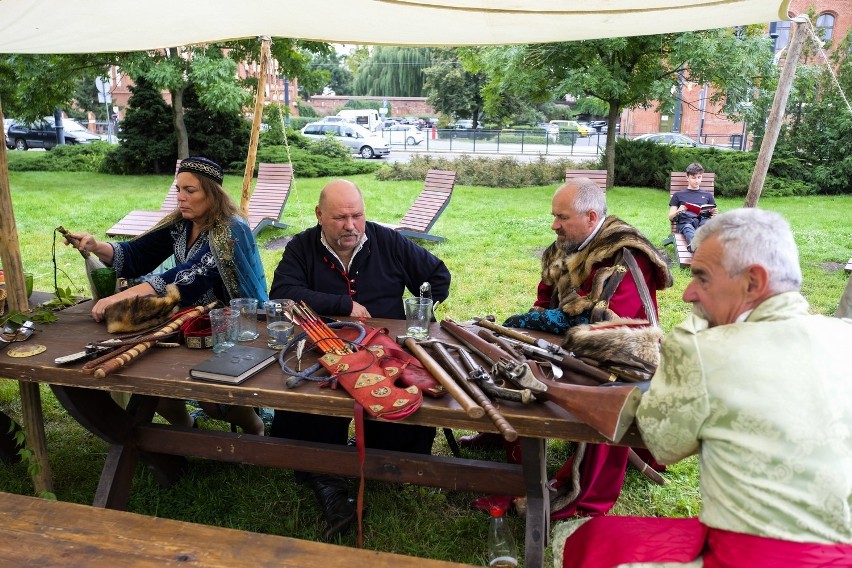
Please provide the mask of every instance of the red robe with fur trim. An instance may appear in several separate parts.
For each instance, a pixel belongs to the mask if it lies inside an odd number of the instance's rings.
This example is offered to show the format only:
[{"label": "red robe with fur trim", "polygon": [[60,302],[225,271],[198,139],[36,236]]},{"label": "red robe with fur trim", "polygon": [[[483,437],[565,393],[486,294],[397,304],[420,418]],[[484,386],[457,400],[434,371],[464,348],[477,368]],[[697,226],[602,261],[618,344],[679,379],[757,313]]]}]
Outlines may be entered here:
[{"label": "red robe with fur trim", "polygon": [[[668,266],[668,259],[651,243],[633,227],[611,215],[605,220],[598,233],[582,251],[567,255],[556,248],[556,242],[548,248],[542,259],[542,280],[539,285],[535,306],[546,309],[561,306],[570,316],[582,312],[583,304],[595,301],[586,299],[590,292],[599,290],[619,250],[628,246],[633,253],[649,291],[655,310],[657,309],[656,291],[671,286],[673,281]],[[628,448],[588,443],[579,466],[579,493],[575,499],[562,508],[553,511],[552,518],[563,519],[576,514],[594,516],[606,514],[616,502],[622,488],[628,459]],[[647,319],[636,284],[629,272],[621,281],[609,302],[609,309],[621,318]],[[572,471],[574,456],[556,474],[554,488],[564,487],[563,491],[572,485]],[[637,450],[640,456],[653,467],[660,470],[665,469],[656,463],[646,450]],[[580,298],[570,299],[572,286]]]}]

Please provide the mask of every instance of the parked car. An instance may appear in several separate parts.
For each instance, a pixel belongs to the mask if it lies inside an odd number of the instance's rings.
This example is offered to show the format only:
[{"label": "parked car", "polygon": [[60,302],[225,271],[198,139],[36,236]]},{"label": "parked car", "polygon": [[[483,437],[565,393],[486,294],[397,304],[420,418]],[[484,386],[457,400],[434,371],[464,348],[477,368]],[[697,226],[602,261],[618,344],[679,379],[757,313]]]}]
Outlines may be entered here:
[{"label": "parked car", "polygon": [[554,142],[558,140],[560,130],[558,125],[550,123],[539,123],[535,125],[537,129],[538,128],[543,129],[546,135],[549,140]]},{"label": "parked car", "polygon": [[[57,137],[55,127],[55,121],[53,117],[44,117],[44,119],[29,125],[17,122],[8,129],[7,136],[7,147],[25,151],[30,148],[41,148],[50,149],[57,145]],[[101,140],[101,137],[91,132],[78,123],[71,119],[63,119],[63,124],[65,143],[69,145],[78,144],[85,144]]]},{"label": "parked car", "polygon": [[330,123],[353,123],[354,121],[348,118],[340,116],[327,116],[322,118],[317,122]]},{"label": "parked car", "polygon": [[352,123],[330,123],[325,121],[308,124],[300,132],[309,139],[320,140],[327,136],[332,136],[338,141],[351,149],[365,159],[390,155],[390,146],[383,140],[364,128]]},{"label": "parked car", "polygon": [[577,121],[569,120],[551,120],[549,124],[554,124],[559,127],[560,131],[569,132],[577,132],[582,137],[586,137],[590,135],[593,130],[587,126],[581,125]]},{"label": "parked car", "polygon": [[642,140],[667,145],[682,147],[713,148],[714,146],[700,143],[682,134],[673,132],[667,133],[650,133],[638,136],[634,140]]},{"label": "parked car", "polygon": [[380,131],[388,129],[401,123],[401,121],[397,119],[383,119],[377,126],[376,131]]},{"label": "parked car", "polygon": [[[461,119],[456,121],[449,126],[450,129],[459,130],[469,130],[473,129],[473,120],[469,119]],[[476,129],[482,129],[483,127],[481,123],[478,123]]]},{"label": "parked car", "polygon": [[599,120],[595,121],[590,121],[589,126],[593,128],[597,132],[606,132],[608,124],[606,120]]},{"label": "parked car", "polygon": [[386,140],[391,144],[404,144],[410,146],[419,144],[425,140],[423,132],[413,125],[397,124],[383,130],[382,134],[382,138]]}]

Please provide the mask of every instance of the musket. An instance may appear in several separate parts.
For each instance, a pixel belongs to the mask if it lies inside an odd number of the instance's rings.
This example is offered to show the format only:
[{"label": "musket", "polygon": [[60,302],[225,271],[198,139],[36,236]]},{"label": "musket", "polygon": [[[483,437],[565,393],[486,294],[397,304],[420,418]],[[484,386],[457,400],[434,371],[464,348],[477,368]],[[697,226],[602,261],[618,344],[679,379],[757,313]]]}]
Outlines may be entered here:
[{"label": "musket", "polygon": [[468,350],[462,347],[456,347],[459,357],[463,365],[467,368],[470,378],[474,380],[486,394],[499,398],[528,404],[536,400],[531,390],[527,388],[521,389],[510,389],[498,384],[489,372],[485,369],[476,361]]},{"label": "musket", "polygon": [[[639,387],[627,385],[615,385],[599,387],[565,384],[546,378],[540,373],[536,380],[545,386],[542,395],[575,416],[578,420],[593,428],[609,440],[616,442],[620,440],[634,419],[641,395]],[[498,363],[502,363],[504,367],[510,367],[510,373],[517,375],[524,373],[531,374],[529,363],[519,361],[500,348],[488,342],[449,319],[445,319],[440,322],[441,327],[461,342],[483,356],[491,364],[499,367]]]},{"label": "musket", "polygon": [[482,408],[498,429],[505,440],[511,442],[517,439],[518,433],[501,414],[484,393],[473,381],[457,361],[451,355],[443,344],[439,342],[432,342],[430,344],[438,357],[450,370],[455,376],[457,381]]},{"label": "musket", "polygon": [[509,337],[501,337],[489,329],[479,329],[478,335],[487,341],[502,346],[508,345],[515,351],[519,352],[528,358],[536,358],[545,360],[556,365],[566,373],[571,383],[588,386],[594,386],[616,381],[616,376],[599,368],[579,360],[559,347],[561,353],[550,350],[543,347]]},{"label": "musket", "polygon": [[485,410],[474,401],[447,373],[425,350],[417,341],[415,338],[408,336],[398,336],[396,342],[405,346],[441,384],[460,405],[467,415],[472,418],[480,418],[485,414]]},{"label": "musket", "polygon": [[542,339],[533,337],[517,330],[500,325],[485,318],[474,318],[476,324],[508,338],[524,343],[538,347],[556,355],[571,356],[571,353],[560,346]]}]

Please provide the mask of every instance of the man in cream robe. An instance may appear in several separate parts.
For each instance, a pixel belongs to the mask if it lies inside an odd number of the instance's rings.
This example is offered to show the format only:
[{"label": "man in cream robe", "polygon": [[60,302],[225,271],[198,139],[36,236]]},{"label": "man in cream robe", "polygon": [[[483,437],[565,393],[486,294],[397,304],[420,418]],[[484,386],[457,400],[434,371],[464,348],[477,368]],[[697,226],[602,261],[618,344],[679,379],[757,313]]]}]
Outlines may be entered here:
[{"label": "man in cream robe", "polygon": [[[852,342],[852,320],[809,314],[807,301],[799,293],[802,278],[797,251],[789,225],[777,214],[757,209],[741,209],[718,215],[697,233],[691,281],[684,293],[684,300],[693,304],[693,313],[664,339],[660,365],[637,411],[637,421],[646,445],[659,462],[669,464],[696,453],[700,456],[700,487],[703,506],[699,519],[645,519],[629,517],[596,518],[583,525],[566,541],[562,566],[613,566],[631,562],[690,561],[700,554],[705,566],[852,566],[852,386],[848,352]],[[612,549],[600,554],[601,537]]]}]

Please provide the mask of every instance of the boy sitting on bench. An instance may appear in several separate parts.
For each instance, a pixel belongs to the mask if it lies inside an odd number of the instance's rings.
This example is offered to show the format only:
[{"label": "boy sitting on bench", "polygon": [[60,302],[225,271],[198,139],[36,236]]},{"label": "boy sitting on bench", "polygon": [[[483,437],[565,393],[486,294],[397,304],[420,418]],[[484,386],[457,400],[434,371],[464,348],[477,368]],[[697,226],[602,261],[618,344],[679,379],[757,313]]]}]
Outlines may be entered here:
[{"label": "boy sitting on bench", "polygon": [[686,169],[687,181],[687,189],[675,192],[670,200],[669,220],[675,223],[678,231],[685,237],[689,250],[693,253],[691,244],[696,230],[718,212],[713,194],[700,189],[700,185],[704,171],[703,167],[698,162],[690,164]]}]

